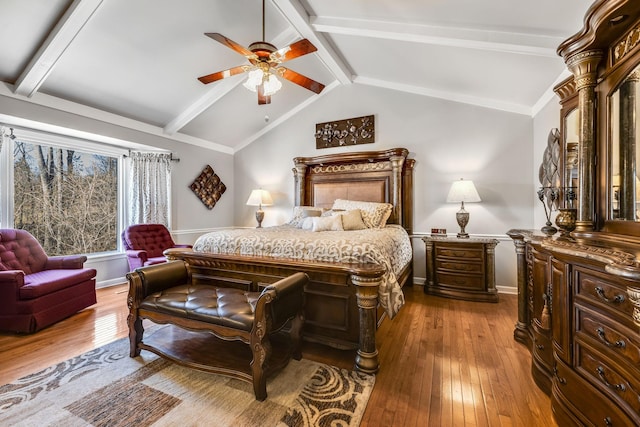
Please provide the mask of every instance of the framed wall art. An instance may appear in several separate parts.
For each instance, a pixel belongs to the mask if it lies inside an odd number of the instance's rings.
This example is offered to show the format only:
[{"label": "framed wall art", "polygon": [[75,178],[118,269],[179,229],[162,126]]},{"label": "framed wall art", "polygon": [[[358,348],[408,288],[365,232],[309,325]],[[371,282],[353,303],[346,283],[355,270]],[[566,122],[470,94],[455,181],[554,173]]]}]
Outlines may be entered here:
[{"label": "framed wall art", "polygon": [[360,117],[330,122],[316,124],[315,136],[317,149],[333,147],[346,146],[362,144],[374,143],[375,130],[374,129],[374,115]]},{"label": "framed wall art", "polygon": [[219,177],[214,171],[211,166],[207,165],[202,172],[193,182],[190,186],[191,189],[207,208],[211,210],[226,190],[226,186],[222,182]]}]

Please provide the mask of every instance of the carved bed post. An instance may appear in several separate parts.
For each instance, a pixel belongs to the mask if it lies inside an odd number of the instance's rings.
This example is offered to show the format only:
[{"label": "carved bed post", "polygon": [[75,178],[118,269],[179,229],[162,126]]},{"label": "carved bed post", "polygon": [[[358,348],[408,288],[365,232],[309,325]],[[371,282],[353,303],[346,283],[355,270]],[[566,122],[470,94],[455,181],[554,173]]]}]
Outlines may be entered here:
[{"label": "carved bed post", "polygon": [[405,228],[404,219],[402,215],[403,209],[402,202],[403,204],[403,198],[401,193],[402,189],[402,173],[405,156],[399,156],[396,155],[390,156],[390,160],[392,168],[392,175],[393,179],[392,188],[393,192],[392,196],[393,210],[393,216],[398,220],[396,221]]},{"label": "carved bed post", "polygon": [[375,336],[377,327],[376,316],[376,312],[378,301],[378,289],[382,282],[382,276],[368,277],[360,276],[353,274],[350,279],[356,287],[357,304],[359,309],[360,326],[359,345],[355,361],[356,369],[362,372],[373,374],[379,370],[378,352],[376,346],[376,340]]},{"label": "carved bed post", "polygon": [[305,201],[307,196],[305,193],[305,178],[307,166],[303,163],[298,163],[296,158],[294,159],[296,163],[293,169],[294,177],[294,182],[295,206],[300,206],[305,205]]},{"label": "carved bed post", "polygon": [[594,216],[595,172],[595,151],[596,129],[595,125],[596,109],[596,98],[595,89],[597,82],[597,68],[604,54],[600,50],[593,50],[578,53],[565,58],[565,62],[572,73],[576,82],[576,88],[578,92],[579,126],[579,182],[576,231],[588,231],[593,230],[595,225]]}]

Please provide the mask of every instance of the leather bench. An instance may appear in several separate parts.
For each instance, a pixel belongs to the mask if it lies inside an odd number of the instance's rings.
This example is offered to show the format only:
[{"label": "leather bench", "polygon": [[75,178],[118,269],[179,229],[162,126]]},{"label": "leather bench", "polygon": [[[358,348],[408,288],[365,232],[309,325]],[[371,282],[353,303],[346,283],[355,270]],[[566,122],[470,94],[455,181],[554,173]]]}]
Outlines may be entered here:
[{"label": "leather bench", "polygon": [[[266,374],[285,366],[291,356],[299,360],[303,317],[303,289],[309,278],[303,273],[297,273],[266,286],[260,291],[250,291],[228,287],[222,282],[217,286],[210,283],[193,283],[188,265],[183,261],[173,261],[166,263],[138,268],[128,274],[129,288],[128,306],[129,314],[128,320],[131,357],[136,357],[145,349],[181,364],[198,369],[243,379],[253,383],[254,392],[257,400],[264,400],[266,396]],[[192,339],[180,339],[176,346],[167,345],[167,338],[160,339],[158,344],[144,341],[143,318],[158,324],[169,324],[194,334]],[[284,348],[285,355],[281,354],[283,347],[272,342],[278,334],[277,343],[281,342],[282,331],[287,329],[288,342]],[[246,358],[230,342],[243,343],[251,356]],[[209,340],[205,347],[202,332],[215,336],[217,340]],[[183,341],[190,342],[197,347],[185,345]],[[279,354],[274,358],[276,348]]]}]

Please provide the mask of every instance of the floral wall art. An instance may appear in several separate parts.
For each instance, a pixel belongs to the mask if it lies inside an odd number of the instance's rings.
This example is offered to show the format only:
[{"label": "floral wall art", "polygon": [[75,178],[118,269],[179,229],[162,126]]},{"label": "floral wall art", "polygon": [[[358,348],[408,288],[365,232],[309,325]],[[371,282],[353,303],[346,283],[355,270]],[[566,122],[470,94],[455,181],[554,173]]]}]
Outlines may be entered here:
[{"label": "floral wall art", "polygon": [[315,136],[317,149],[333,147],[346,146],[362,144],[374,143],[374,115],[366,116],[316,124]]}]

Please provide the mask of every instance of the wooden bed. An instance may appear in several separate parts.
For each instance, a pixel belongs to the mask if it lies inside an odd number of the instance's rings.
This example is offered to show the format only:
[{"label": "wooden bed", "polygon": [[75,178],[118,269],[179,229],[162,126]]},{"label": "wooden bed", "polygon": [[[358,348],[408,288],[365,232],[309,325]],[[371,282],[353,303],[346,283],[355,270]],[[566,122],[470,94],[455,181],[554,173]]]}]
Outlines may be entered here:
[{"label": "wooden bed", "polygon": [[[384,267],[373,263],[361,263],[313,262],[282,258],[216,254],[185,250],[173,249],[164,253],[171,259],[182,259],[189,263],[194,283],[221,280],[239,288],[254,289],[270,284],[297,271],[305,271],[310,279],[305,289],[305,325],[303,331],[303,339],[343,349],[357,349],[355,369],[370,373],[377,372],[379,365],[375,336],[376,329],[385,316],[378,303],[378,290],[385,272]],[[401,225],[411,235],[413,217],[413,159],[408,159],[408,150],[400,148],[386,150],[348,153],[294,159],[295,195],[296,205],[330,208],[336,199],[391,203],[393,207],[388,223]],[[396,277],[401,285],[412,284],[413,269],[410,261]]]}]

